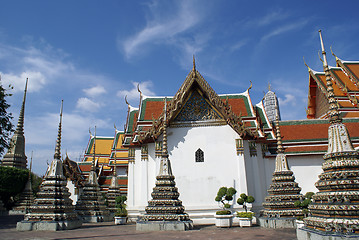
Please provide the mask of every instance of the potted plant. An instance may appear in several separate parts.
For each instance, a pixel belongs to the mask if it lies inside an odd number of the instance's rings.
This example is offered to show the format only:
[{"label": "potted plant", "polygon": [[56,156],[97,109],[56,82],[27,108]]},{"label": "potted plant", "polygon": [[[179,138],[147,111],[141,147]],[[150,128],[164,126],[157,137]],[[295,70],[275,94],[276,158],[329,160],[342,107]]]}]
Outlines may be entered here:
[{"label": "potted plant", "polygon": [[250,226],[252,226],[252,219],[254,215],[254,213],[252,212],[248,212],[247,209],[247,204],[249,203],[253,203],[255,200],[253,196],[248,196],[244,193],[243,193],[239,196],[241,197],[237,199],[237,203],[240,205],[242,205],[245,211],[246,212],[241,211],[240,213],[238,210],[237,215],[238,219],[239,217],[239,223],[241,227]]},{"label": "potted plant", "polygon": [[231,227],[232,225],[232,220],[233,216],[231,211],[228,209],[232,207],[230,203],[233,199],[234,194],[237,192],[233,187],[228,188],[226,187],[221,187],[219,190],[215,199],[222,208],[222,210],[217,211],[215,215],[216,219],[215,223],[217,227]]},{"label": "potted plant", "polygon": [[301,208],[303,213],[303,216],[298,216],[296,221],[297,227],[298,228],[304,226],[303,218],[308,217],[309,215],[308,205],[311,203],[312,196],[315,194],[312,192],[307,192],[304,197],[305,197],[304,200],[301,201],[299,200],[294,203],[294,206],[297,207]]},{"label": "potted plant", "polygon": [[115,214],[115,224],[117,225],[121,225],[126,223],[128,213],[127,213],[125,201],[127,200],[127,197],[123,195],[116,197],[115,202],[116,200],[116,206],[117,210]]}]

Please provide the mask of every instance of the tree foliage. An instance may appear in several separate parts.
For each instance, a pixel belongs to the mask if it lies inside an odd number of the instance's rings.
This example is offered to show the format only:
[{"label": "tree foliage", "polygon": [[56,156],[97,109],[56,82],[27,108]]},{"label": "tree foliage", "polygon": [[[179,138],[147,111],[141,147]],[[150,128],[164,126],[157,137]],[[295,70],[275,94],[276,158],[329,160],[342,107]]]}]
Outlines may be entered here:
[{"label": "tree foliage", "polygon": [[[0,193],[1,199],[4,203],[7,208],[11,208],[14,203],[15,199],[17,199],[19,194],[21,194],[25,186],[28,179],[29,169],[20,169],[12,167],[8,167],[0,166]],[[32,173],[32,188],[35,195],[39,190],[40,185],[43,179]]]},{"label": "tree foliage", "polygon": [[255,200],[253,196],[248,196],[244,193],[242,193],[241,195],[240,193],[240,198],[237,199],[237,203],[240,205],[243,205],[243,207],[245,210],[246,213],[247,211],[247,204],[249,203],[253,203]]},{"label": "tree foliage", "polygon": [[[222,203],[224,210],[231,207],[230,203],[233,199],[234,193],[235,195],[237,191],[232,187],[229,188],[225,187],[221,187],[218,192],[216,198],[215,196],[215,201],[220,202]],[[225,201],[227,202],[224,202]]]},{"label": "tree foliage", "polygon": [[[8,113],[8,108],[11,106],[6,102],[6,97],[11,96],[11,94],[7,93],[7,89],[5,89],[2,85],[1,80],[1,76],[0,79],[0,156],[2,155],[9,146],[9,141],[10,135],[13,131],[13,127],[14,127],[11,121],[12,117],[12,113]],[[11,85],[10,87],[9,85],[9,89],[12,89]]]}]

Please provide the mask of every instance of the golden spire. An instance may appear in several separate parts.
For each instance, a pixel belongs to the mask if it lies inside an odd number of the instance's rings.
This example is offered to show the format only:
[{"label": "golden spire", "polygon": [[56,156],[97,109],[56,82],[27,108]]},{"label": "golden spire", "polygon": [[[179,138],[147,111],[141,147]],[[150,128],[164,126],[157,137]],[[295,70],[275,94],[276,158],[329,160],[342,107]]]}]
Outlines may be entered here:
[{"label": "golden spire", "polygon": [[322,37],[321,30],[319,30],[319,35],[321,44],[323,59],[323,66],[326,78],[327,93],[329,105],[329,118],[331,123],[341,122],[340,115],[338,109],[338,105],[336,99],[335,100],[334,90],[332,86],[332,83],[328,65]]},{"label": "golden spire", "polygon": [[268,91],[271,91],[271,85],[268,81]]},{"label": "golden spire", "polygon": [[61,101],[60,118],[58,130],[58,135],[56,143],[54,158],[55,159],[60,159],[61,157],[61,152],[60,154],[61,146],[61,139],[62,123],[63,106],[63,100]]}]

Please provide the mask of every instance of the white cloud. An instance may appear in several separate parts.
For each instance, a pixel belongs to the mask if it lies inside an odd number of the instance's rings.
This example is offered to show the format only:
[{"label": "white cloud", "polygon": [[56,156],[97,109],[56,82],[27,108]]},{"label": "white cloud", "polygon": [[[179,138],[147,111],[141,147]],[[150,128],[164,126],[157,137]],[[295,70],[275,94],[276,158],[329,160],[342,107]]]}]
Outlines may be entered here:
[{"label": "white cloud", "polygon": [[279,104],[283,106],[286,105],[290,104],[291,105],[295,105],[295,96],[291,94],[285,94],[285,98],[284,99],[282,98],[277,99],[279,100]]},{"label": "white cloud", "polygon": [[193,5],[193,1],[177,1],[178,7],[175,12],[169,11],[159,11],[157,3],[150,5],[150,10],[153,16],[153,18],[147,21],[146,27],[134,35],[135,36],[130,37],[123,42],[120,42],[120,45],[123,49],[127,58],[129,59],[137,55],[146,44],[155,43],[165,43],[175,37],[178,37],[178,35],[187,31],[196,25],[200,20],[199,13],[194,10]]},{"label": "white cloud", "polygon": [[81,110],[91,112],[97,112],[101,105],[99,102],[95,102],[89,98],[83,97],[84,98],[79,98],[77,102],[76,107]]},{"label": "white cloud", "polygon": [[308,23],[308,20],[302,20],[289,24],[284,25],[277,28],[267,34],[262,37],[260,41],[262,42],[266,41],[271,38],[284,33],[289,32],[287,31],[297,30],[303,27]]},{"label": "white cloud", "polygon": [[83,89],[83,90],[87,96],[94,97],[98,96],[104,93],[106,93],[106,91],[104,87],[100,85],[98,85],[96,86],[91,88],[85,89]]},{"label": "white cloud", "polygon": [[139,93],[137,88],[138,84],[141,91],[145,96],[153,96],[156,94],[151,90],[154,84],[150,81],[146,81],[141,83],[136,82],[132,82],[133,88],[129,90],[121,90],[117,92],[117,96],[119,97],[123,97],[127,96],[128,101],[133,100],[139,100],[140,93]]},{"label": "white cloud", "polygon": [[18,75],[14,74],[8,74],[0,72],[2,84],[7,87],[10,83],[14,88],[13,91],[16,92],[24,91],[26,79],[27,77],[29,80],[28,87],[28,91],[31,92],[36,92],[42,89],[46,82],[45,76],[40,72],[35,72],[32,71],[28,72],[23,72]]}]

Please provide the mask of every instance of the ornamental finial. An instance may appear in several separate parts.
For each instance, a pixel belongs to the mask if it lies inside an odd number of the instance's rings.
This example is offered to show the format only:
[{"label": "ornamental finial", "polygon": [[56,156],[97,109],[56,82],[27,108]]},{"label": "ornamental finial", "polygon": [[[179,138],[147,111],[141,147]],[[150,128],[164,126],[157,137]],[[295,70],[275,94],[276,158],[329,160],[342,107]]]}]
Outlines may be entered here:
[{"label": "ornamental finial", "polygon": [[61,157],[61,152],[60,154],[61,146],[61,139],[62,123],[63,106],[63,100],[61,101],[60,118],[58,130],[58,135],[56,143],[54,158],[55,159],[60,159]]}]

